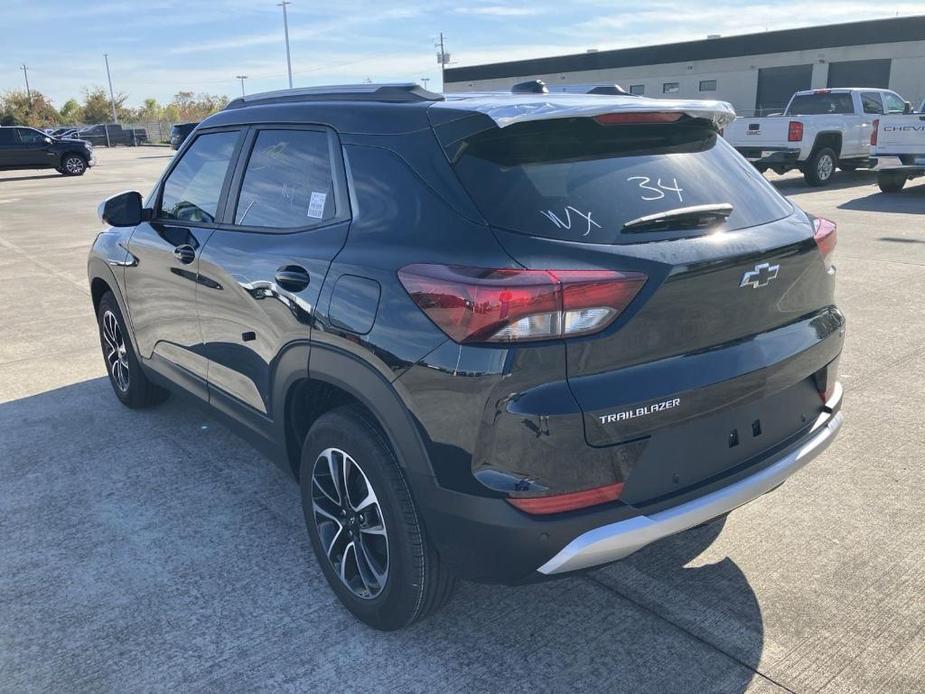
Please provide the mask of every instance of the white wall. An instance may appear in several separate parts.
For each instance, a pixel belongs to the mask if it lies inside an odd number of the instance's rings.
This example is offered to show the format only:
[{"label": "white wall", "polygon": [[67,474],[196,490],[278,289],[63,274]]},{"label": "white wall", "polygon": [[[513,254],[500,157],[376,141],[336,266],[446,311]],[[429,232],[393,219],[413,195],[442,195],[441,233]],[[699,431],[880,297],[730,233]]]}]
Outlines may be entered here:
[{"label": "white wall", "polygon": [[[655,97],[720,99],[731,103],[739,114],[752,115],[757,91],[758,70],[762,68],[804,64],[813,64],[812,87],[825,87],[828,74],[828,62],[885,58],[892,58],[890,87],[917,106],[925,96],[925,40],[920,41],[798,51],[681,63],[673,63],[564,73],[524,75],[503,79],[447,84],[446,92],[490,90],[508,90],[514,83],[538,78],[549,84],[616,82],[627,89],[634,84],[645,84],[645,95]],[[717,92],[699,92],[699,81],[710,79],[717,80]],[[680,82],[680,93],[663,96],[662,85],[667,82]]]}]

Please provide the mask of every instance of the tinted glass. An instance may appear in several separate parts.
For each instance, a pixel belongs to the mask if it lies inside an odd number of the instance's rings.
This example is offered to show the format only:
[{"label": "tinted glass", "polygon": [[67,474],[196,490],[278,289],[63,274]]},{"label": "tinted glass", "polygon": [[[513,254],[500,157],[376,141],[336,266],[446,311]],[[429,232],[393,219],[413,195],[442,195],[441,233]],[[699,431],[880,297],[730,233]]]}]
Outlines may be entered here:
[{"label": "tinted glass", "polygon": [[849,114],[854,112],[851,94],[843,92],[841,93],[819,93],[798,95],[793,98],[788,111],[789,115]]},{"label": "tinted glass", "polygon": [[334,218],[335,212],[333,182],[327,133],[317,131],[286,130],[261,130],[257,136],[247,167],[236,208],[235,224],[281,229],[306,227]]},{"label": "tinted glass", "polygon": [[879,93],[873,92],[862,92],[861,97],[864,112],[870,114],[883,114],[883,109]]},{"label": "tinted glass", "polygon": [[727,220],[729,228],[742,228],[768,222],[791,214],[791,205],[716,132],[699,120],[686,124],[632,125],[599,125],[591,118],[537,121],[488,130],[460,144],[449,152],[455,171],[490,224],[531,235],[599,243],[619,242],[624,223],[640,217],[694,205],[729,203],[735,208]]},{"label": "tinted glass", "polygon": [[14,128],[0,127],[0,145],[9,145],[14,143],[14,142],[18,143],[18,138],[14,138]]},{"label": "tinted glass", "polygon": [[43,143],[46,136],[44,133],[28,128],[18,128],[17,130],[22,143],[26,144]]},{"label": "tinted glass", "polygon": [[196,222],[214,223],[223,184],[239,133],[234,131],[201,135],[184,154],[165,182],[159,218]]},{"label": "tinted glass", "polygon": [[905,109],[905,102],[898,96],[892,93],[884,93],[882,94],[884,101],[886,113],[903,113]]}]

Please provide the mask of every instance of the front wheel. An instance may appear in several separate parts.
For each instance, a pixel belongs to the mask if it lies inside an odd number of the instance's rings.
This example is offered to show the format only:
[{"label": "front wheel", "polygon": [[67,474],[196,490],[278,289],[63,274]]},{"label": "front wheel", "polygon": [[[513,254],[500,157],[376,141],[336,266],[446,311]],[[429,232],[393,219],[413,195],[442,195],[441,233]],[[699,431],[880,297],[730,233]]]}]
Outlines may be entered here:
[{"label": "front wheel", "polygon": [[304,442],[300,470],[300,481],[304,516],[315,555],[330,586],[345,607],[364,623],[381,630],[399,629],[423,618],[447,602],[455,585],[455,579],[444,566],[427,536],[398,462],[382,432],[362,408],[347,406],[326,413],[313,424]]},{"label": "front wheel", "polygon": [[834,151],[829,148],[821,148],[812,154],[804,167],[804,179],[809,186],[816,187],[824,186],[829,184],[837,166],[837,157]]},{"label": "front wheel", "polygon": [[168,394],[166,390],[150,382],[141,367],[129,338],[124,319],[115,298],[111,292],[107,292],[100,301],[97,315],[101,346],[110,382],[115,394],[124,405],[136,409],[148,407],[164,400]]},{"label": "front wheel", "polygon": [[78,154],[67,154],[63,157],[59,170],[63,175],[70,176],[79,176],[84,174],[88,167],[87,160],[82,156]]},{"label": "front wheel", "polygon": [[885,193],[897,193],[902,190],[908,178],[904,174],[892,172],[880,172],[877,177],[877,183],[881,191]]}]

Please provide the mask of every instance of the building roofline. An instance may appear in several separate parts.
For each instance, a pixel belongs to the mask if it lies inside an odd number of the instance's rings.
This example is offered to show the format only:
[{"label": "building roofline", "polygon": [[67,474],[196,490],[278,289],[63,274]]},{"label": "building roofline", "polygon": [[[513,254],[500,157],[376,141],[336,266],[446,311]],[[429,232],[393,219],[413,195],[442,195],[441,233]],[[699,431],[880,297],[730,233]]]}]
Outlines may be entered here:
[{"label": "building roofline", "polygon": [[560,73],[694,61],[837,47],[925,40],[925,15],[883,19],[773,31],[683,42],[504,62],[445,69],[445,80],[447,84],[493,79],[517,78]]}]

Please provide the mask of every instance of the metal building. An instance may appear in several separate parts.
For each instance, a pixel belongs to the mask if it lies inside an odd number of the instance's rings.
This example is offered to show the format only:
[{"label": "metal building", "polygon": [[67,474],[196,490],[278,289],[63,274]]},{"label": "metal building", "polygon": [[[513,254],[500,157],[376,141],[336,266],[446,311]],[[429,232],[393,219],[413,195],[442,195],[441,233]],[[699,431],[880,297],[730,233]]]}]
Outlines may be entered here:
[{"label": "metal building", "polygon": [[775,31],[676,43],[453,68],[445,70],[445,91],[508,90],[513,83],[540,78],[548,84],[615,82],[631,92],[655,97],[720,99],[731,102],[740,115],[766,114],[781,111],[795,90],[830,87],[877,87],[893,89],[917,106],[925,97],[925,15]]}]

